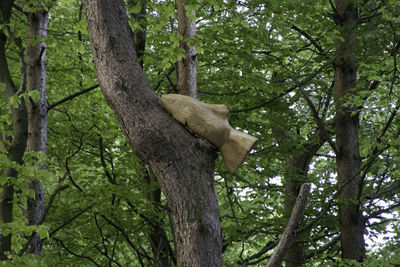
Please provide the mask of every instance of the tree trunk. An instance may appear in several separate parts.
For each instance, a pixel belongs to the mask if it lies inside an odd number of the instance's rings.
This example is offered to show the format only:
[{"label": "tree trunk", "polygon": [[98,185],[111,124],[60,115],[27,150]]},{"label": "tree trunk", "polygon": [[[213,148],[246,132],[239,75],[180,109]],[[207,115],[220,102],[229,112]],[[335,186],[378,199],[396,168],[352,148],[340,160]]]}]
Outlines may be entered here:
[{"label": "tree trunk", "polygon": [[[21,164],[25,150],[28,132],[27,129],[27,114],[25,102],[22,98],[21,101],[17,108],[11,108],[13,120],[13,137],[11,145],[8,149],[8,160]],[[13,200],[14,193],[13,184],[13,179],[17,179],[17,173],[15,169],[10,168],[5,171],[4,175],[10,178],[10,182],[3,185],[0,200],[0,220],[4,223],[8,223],[12,222]],[[12,80],[8,67],[5,50],[6,40],[7,40],[6,36],[2,30],[0,30],[0,82],[5,84],[5,89],[3,95],[6,102],[11,96],[16,95],[18,90]],[[2,16],[0,16],[0,24],[4,24],[8,23],[11,15],[11,11],[14,1],[10,0],[4,0],[0,2],[0,9]],[[0,260],[7,260],[7,253],[11,252],[11,234],[6,235],[0,235]]]},{"label": "tree trunk", "polygon": [[[44,10],[28,14],[28,31],[27,58],[27,91],[30,92],[37,90],[40,94],[40,98],[38,102],[34,102],[30,97],[27,103],[28,113],[28,136],[27,147],[28,151],[37,151],[46,154],[47,132],[47,126],[48,122],[47,113],[46,90],[46,46],[43,41],[38,43],[36,39],[47,35],[48,17],[48,12]],[[44,213],[44,190],[39,180],[35,180],[27,183],[27,187],[35,191],[35,199],[28,198],[28,206],[25,214],[28,220],[28,225],[37,225],[40,221]],[[31,242],[28,253],[41,254],[42,242],[38,233],[35,233]]]},{"label": "tree trunk", "polygon": [[[132,13],[131,15],[142,27],[142,29],[135,29],[134,32],[134,42],[138,60],[140,65],[143,70],[143,62],[144,64],[143,58],[145,50],[146,42],[146,24],[142,22],[146,20],[146,3],[147,2],[143,1],[139,13]],[[135,5],[136,1],[130,0],[131,5]]]},{"label": "tree trunk", "polygon": [[341,0],[336,0],[336,23],[340,32],[340,38],[336,43],[336,59],[334,63],[335,89],[336,117],[336,139],[338,150],[336,157],[339,201],[339,215],[341,235],[341,244],[342,258],[347,259],[352,259],[362,262],[365,257],[365,253],[363,231],[363,222],[359,199],[362,188],[362,180],[360,174],[359,131],[359,114],[355,104],[344,103],[355,93],[357,75],[356,70],[357,28],[358,17],[357,10],[353,5],[351,1]]},{"label": "tree trunk", "polygon": [[192,135],[181,125],[177,122],[164,110],[160,101],[153,91],[138,62],[133,42],[133,34],[127,22],[126,12],[123,5],[123,1],[84,0],[93,55],[100,86],[107,102],[116,114],[126,138],[133,151],[145,162],[150,165],[161,185],[167,200],[171,207],[176,228],[177,250],[177,266],[221,266],[221,236],[218,212],[218,203],[214,187],[213,175],[216,153],[208,142]]},{"label": "tree trunk", "polygon": [[[168,238],[165,231],[162,227],[162,218],[160,217],[154,219],[151,231],[149,237],[151,244],[154,260],[154,266],[161,267],[166,267],[171,266],[174,261],[173,253],[169,243]],[[161,190],[157,188],[158,189],[153,190],[147,194],[147,198],[150,203],[156,204],[161,204]],[[154,175],[150,170],[145,176],[146,183],[150,186],[154,183],[159,183]]]},{"label": "tree trunk", "polygon": [[[300,191],[300,187],[302,183],[306,182],[307,178],[308,167],[312,157],[316,153],[314,152],[310,157],[307,152],[293,158],[288,158],[286,161],[286,171],[284,183],[285,189],[285,197],[284,204],[288,219],[294,207],[296,199]],[[304,256],[305,248],[304,243],[299,243],[295,242],[286,252],[284,256],[284,259],[287,267],[293,267],[302,265],[304,261]]]},{"label": "tree trunk", "polygon": [[186,95],[196,98],[197,96],[197,80],[197,56],[196,51],[194,46],[189,46],[187,42],[188,40],[193,38],[196,32],[196,23],[194,20],[195,11],[190,11],[194,17],[187,17],[187,11],[184,6],[184,0],[177,0],[178,22],[178,32],[182,35],[183,39],[180,45],[185,51],[184,57],[178,61],[178,80],[177,89],[179,94]]}]

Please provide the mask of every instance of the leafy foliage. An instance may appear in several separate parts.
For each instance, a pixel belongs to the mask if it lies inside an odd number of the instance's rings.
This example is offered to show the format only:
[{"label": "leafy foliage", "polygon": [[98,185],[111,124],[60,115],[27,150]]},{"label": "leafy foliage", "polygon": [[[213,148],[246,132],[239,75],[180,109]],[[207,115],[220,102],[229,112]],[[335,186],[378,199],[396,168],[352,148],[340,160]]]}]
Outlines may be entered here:
[{"label": "leafy foliage", "polygon": [[[227,173],[220,158],[216,163],[215,185],[220,203],[220,216],[223,233],[223,252],[224,266],[264,265],[281,235],[287,222],[287,211],[284,204],[287,179],[286,161],[303,153],[307,145],[318,143],[320,127],[312,108],[330,133],[334,132],[335,107],[333,103],[333,59],[338,31],[333,20],[333,10],[327,1],[192,1],[191,6],[196,9],[197,33],[193,43],[198,53],[198,84],[200,100],[209,103],[224,103],[231,109],[229,120],[232,126],[256,136],[259,140],[236,176]],[[47,93],[50,106],[47,156],[26,154],[24,164],[20,166],[8,161],[6,155],[9,140],[3,139],[0,152],[0,170],[16,167],[20,176],[16,181],[0,176],[0,184],[13,183],[16,193],[13,223],[0,225],[0,232],[13,234],[13,265],[18,266],[149,266],[155,264],[150,235],[160,228],[166,233],[164,237],[173,250],[173,227],[165,199],[154,200],[150,196],[159,190],[159,184],[149,181],[152,172],[130,150],[119,128],[118,122],[97,89],[53,107],[53,103],[97,83],[82,6],[79,0],[64,0],[51,3],[49,31],[45,41],[47,45]],[[343,102],[359,107],[363,186],[362,202],[367,244],[367,267],[400,262],[399,239],[399,133],[399,72],[397,68],[397,56],[399,52],[400,4],[396,1],[367,1],[359,6],[360,20],[358,27],[358,92]],[[352,262],[340,262],[335,156],[330,145],[326,141],[312,158],[306,180],[314,184],[300,233],[306,246],[306,266],[359,266]],[[132,29],[146,32],[146,49],[143,59],[145,72],[157,94],[172,93],[176,83],[175,64],[184,54],[179,45],[182,38],[178,33],[174,1],[141,0],[136,3],[126,1]],[[40,177],[46,192],[46,216],[43,224],[37,227],[27,226],[23,213],[27,197],[33,194],[23,186],[28,181]],[[28,98],[26,93],[9,99],[8,103],[0,99],[0,134],[10,136],[12,125],[9,109]],[[32,255],[16,256],[26,242],[26,238],[34,231],[39,231],[45,242],[41,259]],[[19,86],[22,81],[16,45],[10,37],[7,46],[7,57],[14,82]],[[26,18],[17,10],[13,10],[10,27],[12,35],[26,41]],[[140,11],[143,3],[148,9],[144,18],[137,20],[133,15]],[[35,7],[22,1],[15,1],[25,9]],[[39,96],[33,91],[29,96],[36,102]],[[47,166],[46,172],[39,168],[44,162]]]}]

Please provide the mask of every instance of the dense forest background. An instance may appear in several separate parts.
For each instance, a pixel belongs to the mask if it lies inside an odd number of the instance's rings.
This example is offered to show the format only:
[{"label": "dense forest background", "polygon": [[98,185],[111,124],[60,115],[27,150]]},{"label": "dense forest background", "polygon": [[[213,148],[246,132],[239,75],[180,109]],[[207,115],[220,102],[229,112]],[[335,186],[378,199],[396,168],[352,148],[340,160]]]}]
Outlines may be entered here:
[{"label": "dense forest background", "polygon": [[[219,209],[219,220],[222,234],[217,237],[223,266],[265,266],[282,236],[302,184],[311,183],[308,205],[291,246],[285,252],[283,263],[288,266],[362,266],[397,266],[400,261],[400,226],[399,221],[400,173],[399,72],[397,58],[400,48],[400,2],[395,0],[357,0],[213,1],[125,0],[124,5],[132,35],[117,36],[116,44],[135,43],[134,55],[156,95],[182,92],[182,63],[195,58],[195,93],[187,93],[206,103],[226,105],[229,109],[229,123],[236,129],[257,137],[258,141],[236,174],[228,173],[219,155],[212,170]],[[178,218],[180,210],[156,161],[135,146],[114,106],[109,107],[111,95],[107,94],[108,82],[96,76],[111,74],[112,69],[104,69],[94,41],[102,27],[94,27],[96,18],[109,24],[115,17],[91,6],[93,1],[67,0],[26,1],[2,0],[0,19],[0,135],[1,203],[0,244],[1,266],[185,266],[186,253],[180,244]],[[138,69],[124,73],[120,71],[119,86],[125,86],[125,75],[141,81]],[[189,203],[204,192],[195,185],[182,183],[194,198],[185,200]],[[125,105],[144,107],[140,93]],[[111,45],[110,54],[103,54],[111,62],[121,54]],[[198,162],[182,162],[182,168],[193,168]],[[147,151],[162,158],[165,153],[152,148]],[[193,30],[191,36],[181,29],[182,22]],[[169,128],[159,125],[153,125],[155,134]],[[175,141],[158,142],[159,149]],[[174,187],[177,194],[184,194],[180,187]],[[199,209],[207,209],[206,198]],[[133,118],[142,114],[128,113]]]}]

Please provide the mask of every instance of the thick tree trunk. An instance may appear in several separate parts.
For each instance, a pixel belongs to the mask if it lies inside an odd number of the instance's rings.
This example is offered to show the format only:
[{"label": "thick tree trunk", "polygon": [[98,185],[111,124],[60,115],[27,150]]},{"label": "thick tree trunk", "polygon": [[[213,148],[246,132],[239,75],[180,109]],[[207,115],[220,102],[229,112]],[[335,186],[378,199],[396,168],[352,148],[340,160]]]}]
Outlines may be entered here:
[{"label": "thick tree trunk", "polygon": [[188,40],[193,38],[196,32],[196,23],[194,20],[194,11],[191,11],[193,18],[187,16],[187,11],[184,5],[185,0],[177,0],[178,24],[178,32],[182,35],[183,39],[180,45],[185,51],[184,57],[178,61],[178,80],[177,89],[179,94],[186,95],[196,98],[197,96],[197,80],[197,56],[196,51],[194,46],[189,46],[187,42]]},{"label": "thick tree trunk", "polygon": [[[28,140],[27,147],[28,151],[37,151],[46,154],[47,132],[47,126],[48,122],[47,115],[46,88],[46,46],[44,42],[37,43],[37,38],[42,38],[47,35],[48,17],[48,12],[44,10],[28,14],[28,29],[27,60],[27,91],[30,92],[37,90],[40,94],[40,98],[38,102],[34,102],[31,98],[27,101],[28,115]],[[35,199],[29,198],[26,213],[29,225],[37,225],[40,221],[44,212],[44,190],[39,180],[35,180],[27,183],[27,187],[35,191]],[[28,251],[30,253],[41,254],[42,242],[38,233],[35,233]]]},{"label": "thick tree trunk", "polygon": [[[23,98],[17,108],[12,108],[13,126],[13,137],[11,145],[8,149],[8,160],[21,164],[23,155],[25,151],[28,132],[27,129],[27,115],[26,106]],[[0,198],[0,220],[4,223],[10,223],[13,219],[12,213],[13,209],[13,199],[14,193],[13,184],[13,179],[17,179],[17,173],[15,169],[11,168],[5,170],[4,175],[10,178],[10,182],[2,186],[2,190]],[[5,89],[3,95],[6,101],[12,96],[17,93],[17,89],[12,80],[8,67],[5,50],[6,36],[2,30],[0,30],[0,82],[5,84]],[[4,0],[0,2],[0,9],[1,13],[0,20],[0,24],[8,23],[10,18],[12,6],[14,1],[10,0]],[[7,235],[0,235],[0,260],[6,260],[7,258],[6,253],[11,251],[11,234]]]},{"label": "thick tree trunk", "polygon": [[339,201],[339,212],[341,236],[341,244],[342,258],[347,259],[354,259],[361,262],[365,257],[365,246],[363,234],[363,222],[359,199],[362,188],[362,180],[360,174],[359,131],[359,115],[355,104],[348,104],[344,105],[347,99],[355,93],[357,75],[356,70],[357,26],[358,17],[357,10],[353,5],[351,1],[341,0],[336,0],[336,22],[340,32],[340,38],[336,43],[336,59],[334,63],[335,77],[336,124],[336,138],[338,150],[338,154],[336,158]]},{"label": "thick tree trunk", "polygon": [[133,42],[133,34],[128,26],[125,9],[121,0],[84,0],[95,65],[100,85],[106,100],[117,116],[126,138],[134,152],[151,167],[158,180],[171,207],[176,227],[177,259],[177,266],[221,266],[221,236],[218,212],[218,203],[213,182],[214,162],[216,154],[208,142],[192,135],[163,109],[162,104],[153,91],[138,62]]}]

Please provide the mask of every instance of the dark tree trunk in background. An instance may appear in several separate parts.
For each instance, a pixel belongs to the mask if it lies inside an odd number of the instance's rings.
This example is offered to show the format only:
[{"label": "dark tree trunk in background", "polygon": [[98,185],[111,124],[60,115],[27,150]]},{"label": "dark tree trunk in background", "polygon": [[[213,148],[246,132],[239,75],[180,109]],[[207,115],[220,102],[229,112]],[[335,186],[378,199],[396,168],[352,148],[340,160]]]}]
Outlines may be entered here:
[{"label": "dark tree trunk in background", "polygon": [[[27,112],[24,100],[22,98],[21,102],[17,108],[11,108],[13,123],[13,136],[11,146],[7,148],[8,150],[8,160],[21,164],[23,155],[25,151],[28,132],[27,125]],[[4,223],[8,223],[12,222],[13,200],[14,193],[12,181],[17,178],[17,173],[15,169],[11,168],[5,170],[4,176],[10,177],[10,183],[3,185],[0,200],[0,220]],[[18,90],[12,80],[8,67],[5,50],[6,40],[7,40],[6,36],[2,30],[0,30],[0,82],[5,84],[3,96],[6,102],[11,96],[16,94]],[[0,24],[4,24],[8,23],[11,15],[11,11],[14,1],[6,0],[2,0],[0,3],[0,10],[1,14],[0,19]],[[6,253],[11,251],[11,234],[7,235],[0,235],[0,260],[6,260]]]},{"label": "dark tree trunk in background", "polygon": [[[48,120],[47,115],[46,88],[46,46],[44,41],[37,43],[37,38],[42,38],[47,35],[47,28],[49,19],[47,11],[42,11],[28,14],[28,26],[27,63],[27,91],[30,92],[36,90],[40,93],[40,98],[38,102],[34,102],[30,97],[27,102],[28,114],[28,135],[27,150],[41,152],[46,155],[47,131]],[[35,180],[27,183],[27,187],[35,190],[35,199],[29,198],[26,213],[29,225],[37,225],[40,221],[44,213],[44,190],[39,180]],[[41,254],[42,242],[38,233],[35,233],[27,253]]]},{"label": "dark tree trunk in background", "polygon": [[[151,244],[154,260],[154,266],[161,267],[165,267],[172,266],[172,262],[174,262],[173,252],[166,234],[164,228],[162,228],[162,217],[158,217],[152,220],[153,225],[149,237]],[[161,204],[161,189],[156,189],[151,191],[147,194],[147,198],[150,203],[155,204]],[[150,186],[155,183],[158,183],[157,179],[150,170],[146,176],[145,174],[146,183]]]},{"label": "dark tree trunk in background", "polygon": [[[185,53],[183,58],[178,61],[178,80],[177,89],[179,94],[186,95],[196,98],[197,96],[197,56],[196,51],[194,46],[189,46],[187,42],[189,39],[193,38],[196,32],[196,23],[193,18],[187,17],[187,11],[184,5],[185,0],[177,0],[178,24],[178,32],[182,35],[183,39],[180,46],[184,49]],[[194,15],[194,11],[189,11]]]},{"label": "dark tree trunk in background", "polygon": [[365,257],[365,246],[363,234],[363,221],[359,198],[362,188],[362,181],[360,173],[359,132],[359,113],[355,104],[350,104],[344,105],[351,95],[355,94],[357,74],[356,56],[357,42],[357,30],[358,16],[356,7],[351,3],[354,1],[336,0],[336,23],[339,29],[342,40],[338,39],[336,43],[336,59],[334,63],[336,116],[336,139],[338,150],[336,157],[339,201],[339,212],[341,236],[341,244],[342,258],[347,259],[352,259],[362,262]]},{"label": "dark tree trunk in background", "polygon": [[133,151],[145,162],[150,165],[159,182],[171,208],[176,227],[177,261],[177,266],[221,266],[221,236],[218,212],[218,203],[213,180],[215,152],[210,144],[204,140],[193,136],[164,110],[160,101],[153,91],[138,62],[133,42],[133,34],[128,25],[123,0],[84,0],[88,23],[88,27],[97,74],[101,88],[106,100],[117,116],[125,136]]},{"label": "dark tree trunk in background", "polygon": [[[138,60],[140,65],[143,70],[143,57],[145,52],[146,40],[146,23],[142,23],[147,19],[145,18],[146,14],[146,3],[147,2],[143,1],[139,13],[133,13],[131,14],[136,21],[141,25],[142,29],[135,29],[134,32],[134,42]],[[130,0],[132,1],[128,1],[133,5],[137,4],[136,3],[136,1]]]},{"label": "dark tree trunk in background", "polygon": [[[299,194],[301,185],[307,181],[307,174],[309,169],[309,165],[311,160],[322,144],[322,141],[321,144],[311,145],[306,145],[306,151],[299,155],[295,155],[286,159],[286,170],[284,186],[285,186],[285,199],[284,203],[286,212],[287,212],[287,217],[289,217],[295,205],[296,199]],[[292,267],[301,266],[304,262],[304,256],[305,248],[304,243],[294,242],[286,252],[284,256],[284,259],[287,267]]]}]

